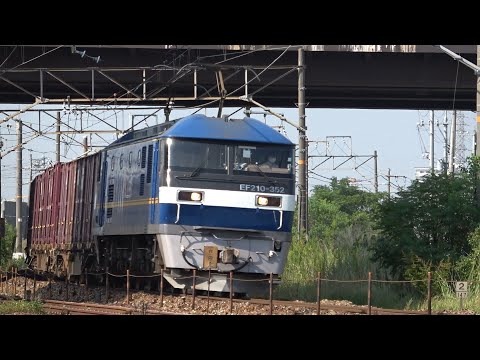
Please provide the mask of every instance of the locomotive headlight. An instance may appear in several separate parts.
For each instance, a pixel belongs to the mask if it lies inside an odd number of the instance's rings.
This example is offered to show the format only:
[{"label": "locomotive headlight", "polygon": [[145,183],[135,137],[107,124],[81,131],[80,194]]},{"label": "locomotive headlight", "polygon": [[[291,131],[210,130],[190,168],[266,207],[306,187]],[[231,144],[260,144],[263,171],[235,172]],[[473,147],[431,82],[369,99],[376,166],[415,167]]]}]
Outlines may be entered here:
[{"label": "locomotive headlight", "polygon": [[202,192],[188,191],[179,191],[178,194],[178,200],[183,201],[188,201],[199,202],[203,200],[203,194]]},{"label": "locomotive headlight", "polygon": [[258,196],[257,199],[257,205],[262,206],[267,206],[268,204],[268,198],[262,196]]},{"label": "locomotive headlight", "polygon": [[190,197],[192,201],[201,201],[202,199],[202,194],[197,192],[192,192]]},{"label": "locomotive headlight", "polygon": [[265,206],[280,207],[281,205],[281,197],[267,196],[256,196],[256,205],[259,206]]}]

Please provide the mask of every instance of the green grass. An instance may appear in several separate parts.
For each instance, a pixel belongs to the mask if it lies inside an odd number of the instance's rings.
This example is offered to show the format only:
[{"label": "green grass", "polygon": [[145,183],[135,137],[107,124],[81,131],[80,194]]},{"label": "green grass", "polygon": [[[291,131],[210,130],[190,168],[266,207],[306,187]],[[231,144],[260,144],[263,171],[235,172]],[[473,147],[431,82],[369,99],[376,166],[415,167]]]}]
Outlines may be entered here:
[{"label": "green grass", "polygon": [[27,302],[22,300],[20,301],[7,301],[0,303],[0,315],[4,315],[20,313],[25,314],[45,314],[41,303],[33,301],[34,302]]},{"label": "green grass", "polygon": [[[352,241],[353,236],[346,232],[345,236],[337,237],[334,244],[320,241],[311,238],[308,242],[304,243],[295,239],[290,250],[286,267],[282,277],[282,283],[275,291],[275,298],[281,299],[300,300],[314,302],[317,298],[317,275],[320,271],[322,279],[349,281],[345,282],[321,281],[321,298],[332,300],[346,300],[358,305],[367,305],[368,286],[366,281],[368,277],[368,272],[372,272],[372,279],[379,280],[391,280],[389,274],[382,270],[370,260],[370,253],[368,249],[368,243],[360,244]],[[372,305],[378,307],[398,309],[417,307],[424,301],[427,295],[421,293],[409,284],[397,283],[390,284],[373,282],[372,287]]]},{"label": "green grass", "polygon": [[[294,240],[291,247],[286,267],[282,277],[282,283],[275,291],[274,297],[278,299],[299,300],[315,302],[317,298],[317,275],[320,271],[322,279],[349,281],[350,280],[367,280],[369,270],[374,280],[392,280],[388,273],[382,270],[375,264],[371,262],[367,247],[355,246],[346,242],[338,243],[334,246],[310,239],[307,243]],[[416,287],[408,283],[384,283],[372,282],[372,305],[376,307],[395,309],[426,310],[427,306],[426,286]],[[321,299],[338,300],[346,300],[358,305],[366,305],[368,296],[367,282],[336,282],[322,280],[321,285]],[[451,285],[438,273],[438,277],[434,275],[432,306],[432,311],[460,311],[460,301],[456,297]],[[469,310],[480,313],[480,286],[475,286],[471,282],[478,279],[472,277],[468,279],[469,283],[469,298],[463,300],[463,309]]]},{"label": "green grass", "polygon": [[[447,297],[442,295],[443,296],[432,297],[432,311],[460,311],[461,309],[460,299],[453,294]],[[463,300],[463,310],[469,310],[474,312],[480,314],[480,296],[475,295]],[[418,310],[427,310],[427,302],[425,301],[411,307],[411,309]]]}]

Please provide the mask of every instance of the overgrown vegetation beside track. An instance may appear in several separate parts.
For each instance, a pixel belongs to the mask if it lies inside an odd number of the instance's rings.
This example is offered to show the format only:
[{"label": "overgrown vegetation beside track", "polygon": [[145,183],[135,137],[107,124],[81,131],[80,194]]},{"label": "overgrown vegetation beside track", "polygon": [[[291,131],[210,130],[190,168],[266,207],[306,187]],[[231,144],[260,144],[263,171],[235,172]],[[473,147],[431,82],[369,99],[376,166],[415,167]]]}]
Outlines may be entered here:
[{"label": "overgrown vegetation beside track", "polygon": [[21,300],[23,301],[10,301],[0,302],[0,315],[30,314],[37,315],[45,313],[41,303],[36,301],[29,302]]},{"label": "overgrown vegetation beside track", "polygon": [[[425,281],[406,283],[372,283],[373,304],[380,307],[418,309],[426,309],[426,279],[429,271],[433,272],[433,308],[437,310],[460,308],[454,292],[454,281],[469,281],[469,300],[464,302],[464,307],[480,311],[480,208],[476,193],[480,163],[479,158],[472,158],[467,169],[453,176],[445,174],[427,176],[422,182],[415,181],[406,189],[389,199],[385,193],[373,194],[350,185],[347,179],[335,180],[328,186],[316,186],[309,199],[309,237],[294,231],[292,246],[283,276],[283,283],[277,290],[277,297],[315,301],[317,288],[316,276],[319,271],[323,279],[350,280],[366,280],[370,270],[376,280]],[[348,300],[358,304],[367,304],[367,282],[342,283],[321,281],[321,298]]]},{"label": "overgrown vegetation beside track", "polygon": [[10,264],[11,264],[11,261],[14,248],[14,244],[16,235],[15,227],[7,223],[5,225],[5,237],[0,239],[0,266],[4,268]]},{"label": "overgrown vegetation beside track", "polygon": [[12,265],[18,269],[24,269],[26,266],[23,259],[19,259],[13,260],[12,257],[14,250],[16,236],[16,232],[15,227],[9,224],[5,224],[5,237],[0,239],[0,267],[5,270],[6,269],[11,269]]}]

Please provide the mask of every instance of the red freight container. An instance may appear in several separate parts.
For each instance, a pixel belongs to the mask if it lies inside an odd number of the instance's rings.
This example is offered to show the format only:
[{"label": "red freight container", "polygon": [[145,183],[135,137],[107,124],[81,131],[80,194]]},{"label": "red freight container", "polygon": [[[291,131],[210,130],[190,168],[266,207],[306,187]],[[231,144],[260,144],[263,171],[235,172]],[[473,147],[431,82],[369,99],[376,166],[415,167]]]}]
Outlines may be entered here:
[{"label": "red freight container", "polygon": [[59,163],[38,176],[32,181],[30,189],[30,209],[28,242],[33,250],[49,250],[53,249],[68,250],[86,245],[91,242],[93,209],[96,174],[100,165],[100,155],[96,154],[67,163]]},{"label": "red freight container", "polygon": [[99,158],[97,155],[80,159],[77,163],[76,191],[75,204],[75,216],[72,242],[78,246],[81,244],[87,245],[91,240],[91,231],[93,210],[94,196],[95,175],[100,163]]}]

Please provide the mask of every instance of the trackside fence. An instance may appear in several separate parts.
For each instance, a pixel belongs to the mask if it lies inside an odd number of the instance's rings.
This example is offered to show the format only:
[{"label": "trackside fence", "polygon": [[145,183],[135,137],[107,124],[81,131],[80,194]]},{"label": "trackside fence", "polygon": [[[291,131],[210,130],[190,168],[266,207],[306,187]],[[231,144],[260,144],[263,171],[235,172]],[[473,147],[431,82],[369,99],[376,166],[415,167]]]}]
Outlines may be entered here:
[{"label": "trackside fence", "polygon": [[[114,296],[116,292],[125,292],[125,300],[128,305],[132,303],[132,289],[131,285],[132,279],[136,279],[137,287],[140,282],[148,283],[150,288],[152,283],[157,287],[160,298],[159,304],[162,308],[164,304],[164,268],[159,274],[149,275],[142,275],[132,274],[128,269],[124,275],[111,273],[107,267],[104,273],[89,273],[86,269],[82,275],[82,286],[78,280],[75,286],[81,286],[86,293],[86,299],[93,298],[95,302],[101,302],[108,303]],[[407,281],[391,280],[375,280],[371,272],[367,273],[365,279],[351,280],[343,280],[322,278],[320,271],[315,278],[307,280],[316,286],[316,302],[299,302],[294,306],[314,308],[317,315],[321,314],[322,306],[322,297],[325,297],[326,287],[339,284],[351,286],[360,285],[366,288],[364,293],[367,305],[367,314],[372,316],[372,309],[375,302],[375,285],[394,284],[404,284],[425,283],[422,288],[426,289],[424,296],[427,302],[427,308],[424,314],[432,315],[432,273],[428,272],[427,277],[423,279]],[[0,294],[22,298],[26,300],[53,299],[52,278],[51,274],[40,274],[34,269],[18,269],[13,267],[8,269],[0,269]],[[247,279],[236,277],[234,272],[224,274],[229,294],[222,300],[229,301],[229,314],[235,314],[234,303],[235,302],[233,289],[236,282],[259,282],[258,286],[264,288],[268,294],[264,304],[268,309],[268,314],[275,314],[275,301],[279,302],[283,300],[274,299],[274,275],[270,274],[260,279]],[[175,277],[176,280],[191,280],[191,287],[184,294],[186,298],[190,298],[191,304],[191,309],[195,310],[197,305],[196,301],[199,297],[197,287],[200,280],[207,281],[208,287],[206,293],[206,313],[210,313],[210,285],[212,281],[212,271],[208,269],[208,276],[199,276],[197,270],[192,270],[189,276]],[[54,295],[65,292],[65,298],[69,302],[71,292],[76,294],[77,290],[73,288],[67,275],[63,283]],[[105,291],[99,293],[98,288],[89,287],[89,279],[95,278],[104,284]],[[41,296],[37,284],[37,280],[39,276],[43,278]],[[24,279],[17,279],[20,275]],[[44,281],[48,281],[47,286]],[[103,302],[101,298],[103,294]]]}]

